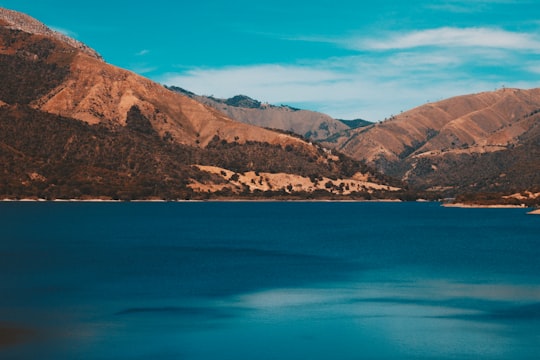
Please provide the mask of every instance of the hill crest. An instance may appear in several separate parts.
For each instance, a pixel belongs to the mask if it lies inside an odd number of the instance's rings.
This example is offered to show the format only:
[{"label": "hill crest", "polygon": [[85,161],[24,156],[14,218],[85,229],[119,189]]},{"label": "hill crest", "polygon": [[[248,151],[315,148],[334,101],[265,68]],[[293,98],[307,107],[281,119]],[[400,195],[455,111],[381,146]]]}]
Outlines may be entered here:
[{"label": "hill crest", "polygon": [[[363,164],[292,135],[234,121],[219,111],[131,72],[106,63],[93,52],[45,28],[43,24],[24,15],[4,10],[0,19],[0,61],[4,67],[0,74],[0,157],[0,198],[72,198],[167,199],[231,197],[255,198],[259,197],[306,198],[342,197],[346,194],[358,198],[391,196],[400,190],[400,184],[374,172]],[[241,174],[253,173],[252,178]]]},{"label": "hill crest", "polygon": [[532,154],[536,154],[540,145],[540,89],[517,89],[505,88],[497,91],[465,95],[423,105],[402,113],[387,120],[361,129],[352,130],[344,136],[336,138],[325,145],[332,146],[357,159],[362,159],[384,173],[400,178],[421,189],[448,190],[450,195],[465,191],[471,192],[488,191],[527,191],[540,186],[540,168],[532,160]]},{"label": "hill crest", "polygon": [[102,59],[102,57],[94,50],[83,43],[59,32],[51,29],[42,23],[26,14],[0,7],[0,24],[9,28],[22,31],[27,33],[52,37],[69,45],[89,55],[98,59]]},{"label": "hill crest", "polygon": [[323,141],[340,133],[355,127],[365,126],[371,123],[360,120],[351,121],[335,119],[323,113],[308,110],[304,110],[285,105],[277,106],[262,102],[245,95],[239,95],[226,99],[221,99],[210,96],[202,96],[178,87],[172,86],[167,88],[190,97],[215,109],[225,114],[229,117],[237,121],[244,123],[271,129],[276,129],[297,134],[311,141]]}]

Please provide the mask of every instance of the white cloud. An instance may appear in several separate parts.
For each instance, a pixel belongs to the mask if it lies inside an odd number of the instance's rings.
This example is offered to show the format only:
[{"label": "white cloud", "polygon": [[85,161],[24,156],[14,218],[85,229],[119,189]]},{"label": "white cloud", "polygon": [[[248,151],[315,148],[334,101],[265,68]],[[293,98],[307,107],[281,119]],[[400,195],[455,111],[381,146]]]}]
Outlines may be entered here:
[{"label": "white cloud", "polygon": [[510,4],[515,2],[515,0],[448,0],[437,3],[430,3],[425,6],[425,8],[435,10],[447,12],[460,13],[472,13],[485,11],[487,7],[488,8],[496,4]]},{"label": "white cloud", "polygon": [[183,74],[172,75],[162,79],[164,83],[177,85],[200,94],[228,97],[238,94],[245,94],[270,103],[279,104],[283,103],[291,105],[302,104],[304,108],[325,112],[335,117],[348,118],[362,117],[371,120],[378,120],[430,101],[436,101],[450,96],[493,89],[501,85],[491,82],[474,80],[466,72],[458,71],[449,72],[441,71],[441,65],[452,66],[459,64],[459,59],[445,60],[442,55],[427,57],[420,54],[403,54],[392,58],[367,61],[360,57],[334,59],[305,67],[298,65],[263,65],[217,69],[196,69]]},{"label": "white cloud", "polygon": [[422,48],[452,48],[517,50],[534,53],[540,53],[540,36],[536,34],[509,31],[498,28],[478,27],[459,28],[455,27],[441,27],[439,28],[421,30],[388,32],[382,33],[377,36],[360,34],[342,38],[319,36],[299,36],[283,38],[292,41],[297,41],[323,43],[327,43],[352,50],[361,51],[393,51]]},{"label": "white cloud", "polygon": [[146,49],[144,49],[142,50],[137,53],[136,52],[136,56],[142,56],[146,55],[150,53],[150,50]]},{"label": "white cloud", "polygon": [[430,4],[426,6],[426,8],[440,11],[456,13],[470,13],[479,11],[480,7],[476,6],[477,7],[471,7],[470,4],[456,3],[446,3],[442,4]]},{"label": "white cloud", "polygon": [[[324,94],[316,95],[317,89],[329,87],[347,80],[345,74],[318,67],[305,67],[294,65],[255,65],[243,67],[231,67],[219,69],[194,69],[182,74],[165,76],[163,82],[179,85],[200,94],[223,96],[231,96],[239,93],[257,97],[264,101],[283,101],[287,99],[291,101],[300,101],[306,97],[319,100],[324,98]],[[290,92],[286,89],[296,89]]]},{"label": "white cloud", "polygon": [[[367,61],[361,57],[355,57],[330,60],[306,66],[296,65],[261,65],[215,69],[194,69],[181,74],[171,74],[159,80],[164,84],[179,86],[199,94],[225,98],[240,94],[244,94],[274,104],[285,104],[323,112],[337,118],[363,118],[374,121],[382,119],[428,102],[458,95],[496,89],[503,83],[508,87],[518,86],[509,81],[473,79],[465,70],[441,71],[440,63],[453,67],[457,60],[444,61],[440,56],[425,57],[422,63],[421,55],[409,55],[400,57]],[[520,83],[519,87],[533,87],[532,79],[530,83]]]},{"label": "white cloud", "polygon": [[540,62],[536,62],[538,63],[533,63],[528,65],[527,68],[527,70],[531,72],[536,74],[540,74]]},{"label": "white cloud", "polygon": [[[442,28],[433,30],[411,32],[404,34],[392,34],[381,40],[355,38],[357,49],[364,48],[358,55],[299,62],[292,64],[263,64],[209,69],[197,68],[165,76],[157,80],[169,85],[176,85],[199,94],[226,98],[239,94],[244,94],[274,104],[284,104],[323,112],[337,118],[363,118],[375,121],[426,103],[457,95],[494,90],[502,86],[528,88],[538,86],[540,66],[525,59],[540,51],[540,43],[531,35],[484,28]],[[302,41],[313,41],[338,42],[315,38]],[[339,43],[351,45],[351,38]],[[365,51],[366,47],[376,51]]]},{"label": "white cloud", "polygon": [[399,33],[390,34],[384,38],[380,39],[350,39],[345,42],[351,48],[361,50],[392,50],[407,49],[432,46],[433,47],[468,47],[491,48],[514,50],[526,50],[534,52],[538,52],[540,48],[540,41],[535,37],[526,33],[511,32],[499,29],[489,28],[464,28],[442,27],[442,28],[414,31],[403,34]]}]

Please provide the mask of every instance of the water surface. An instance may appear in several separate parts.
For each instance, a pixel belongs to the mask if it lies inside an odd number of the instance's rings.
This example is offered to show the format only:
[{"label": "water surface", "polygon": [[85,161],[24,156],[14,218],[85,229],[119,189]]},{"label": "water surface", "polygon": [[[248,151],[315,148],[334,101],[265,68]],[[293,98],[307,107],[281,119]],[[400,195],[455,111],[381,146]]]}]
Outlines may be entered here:
[{"label": "water surface", "polygon": [[540,217],[526,216],[526,209],[466,209],[444,208],[435,203],[307,203],[285,202],[251,203],[17,203],[0,203],[0,358],[17,359],[244,359],[536,359],[540,351]]}]

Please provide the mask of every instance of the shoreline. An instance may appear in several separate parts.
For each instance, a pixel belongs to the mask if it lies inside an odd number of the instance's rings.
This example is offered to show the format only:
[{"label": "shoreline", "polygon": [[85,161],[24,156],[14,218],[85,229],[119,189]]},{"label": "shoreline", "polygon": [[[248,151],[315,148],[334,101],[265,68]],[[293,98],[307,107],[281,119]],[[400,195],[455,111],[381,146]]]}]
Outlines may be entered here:
[{"label": "shoreline", "polygon": [[502,204],[488,205],[474,204],[456,203],[452,203],[444,204],[444,202],[441,206],[449,208],[467,208],[488,209],[526,209],[528,208],[524,205],[506,205]]},{"label": "shoreline", "polygon": [[102,199],[98,198],[92,199],[54,199],[54,200],[30,198],[17,199],[3,198],[0,202],[27,203],[56,203],[148,203],[189,203],[212,202],[297,202],[301,203],[312,202],[342,202],[375,203],[404,203],[408,202],[415,203],[423,203],[428,202],[439,203],[441,207],[450,208],[477,209],[532,209],[526,214],[535,215],[540,215],[540,209],[534,209],[523,204],[521,205],[496,204],[490,205],[475,204],[457,203],[445,203],[437,200],[432,201],[420,199],[412,201],[406,201],[399,199],[375,199],[371,200],[337,199],[268,199],[264,198],[258,199],[239,199],[233,198],[229,199],[225,198],[209,199],[178,199],[174,200],[156,199],[140,199],[134,200]]},{"label": "shoreline", "polygon": [[[52,203],[56,202],[69,203],[85,202],[106,203],[161,203],[190,202],[196,203],[197,202],[360,202],[383,203],[397,203],[408,202],[398,199],[385,199],[363,200],[345,199],[341,200],[337,199],[270,199],[262,198],[258,199],[240,198],[217,198],[215,199],[182,199],[174,200],[152,199],[126,200],[100,199],[56,199],[52,200],[44,199],[0,199],[0,202],[25,202]],[[418,201],[409,201],[413,203]]]}]

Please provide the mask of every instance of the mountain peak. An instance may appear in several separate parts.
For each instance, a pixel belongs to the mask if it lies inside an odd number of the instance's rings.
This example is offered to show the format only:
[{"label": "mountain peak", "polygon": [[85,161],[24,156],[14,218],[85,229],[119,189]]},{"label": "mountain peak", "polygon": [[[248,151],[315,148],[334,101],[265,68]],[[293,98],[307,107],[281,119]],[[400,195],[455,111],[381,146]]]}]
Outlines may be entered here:
[{"label": "mountain peak", "polygon": [[26,14],[7,9],[0,7],[0,24],[11,29],[17,30],[36,35],[50,36],[75,48],[97,59],[103,59],[97,52],[81,42],[51,29],[44,24]]},{"label": "mountain peak", "polygon": [[236,107],[255,108],[260,108],[262,103],[245,95],[237,95],[233,97],[225,100],[225,104]]}]

